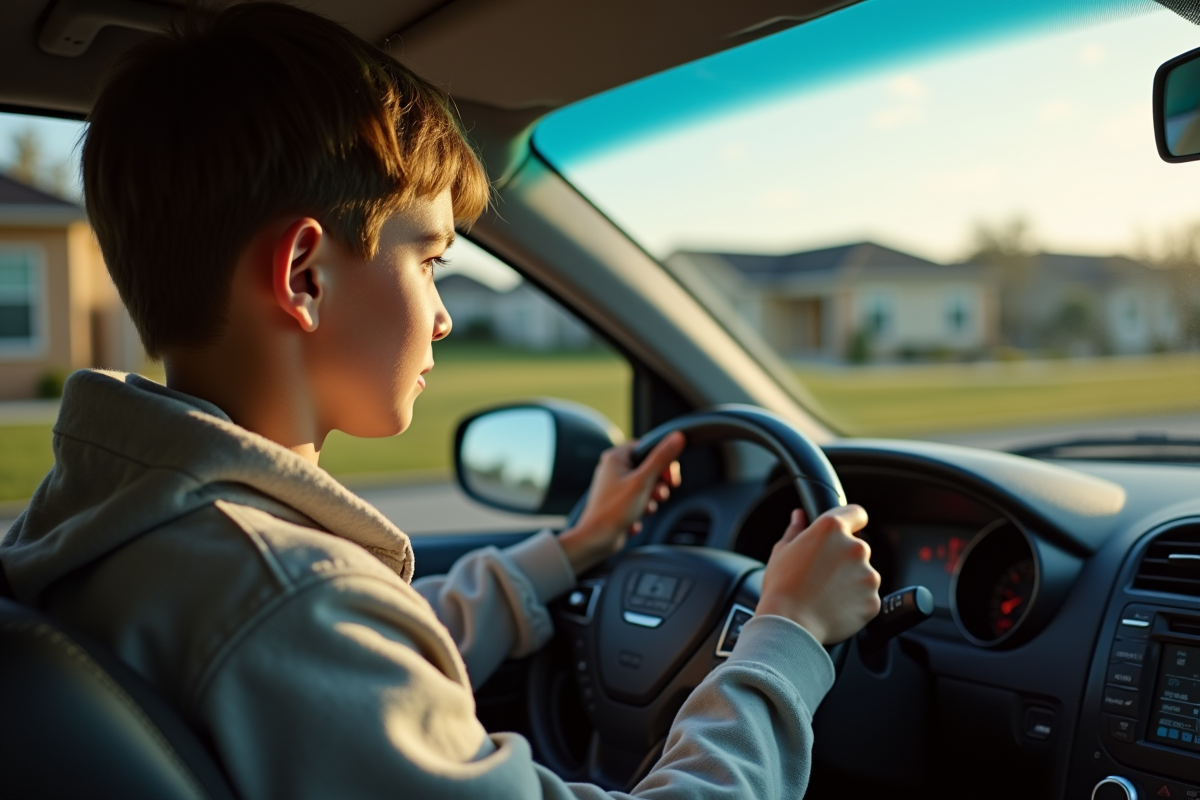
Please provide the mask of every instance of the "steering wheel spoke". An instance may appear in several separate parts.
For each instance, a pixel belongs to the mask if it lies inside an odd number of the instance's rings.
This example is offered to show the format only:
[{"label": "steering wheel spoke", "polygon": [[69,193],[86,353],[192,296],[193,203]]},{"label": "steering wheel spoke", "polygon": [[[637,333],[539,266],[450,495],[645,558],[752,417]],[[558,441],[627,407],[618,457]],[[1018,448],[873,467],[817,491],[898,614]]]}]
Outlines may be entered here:
[{"label": "steering wheel spoke", "polygon": [[[761,595],[762,563],[742,555],[704,547],[651,545],[629,548],[605,576],[582,582],[577,590],[555,604],[556,624],[570,654],[570,671],[593,731],[582,762],[562,767],[565,778],[581,777],[607,788],[626,789],[648,771],[659,756],[672,721],[693,689],[729,655],[741,626],[751,617]],[[634,455],[638,461],[666,436],[677,430],[685,433],[689,447],[731,438],[751,441],[772,452],[793,479],[805,510],[811,518],[846,501],[836,474],[820,449],[785,420],[754,407],[734,406],[684,416],[643,436]],[[543,719],[554,707],[543,698],[553,681],[531,678],[531,721],[537,746],[551,755],[543,759],[554,769],[557,751],[552,728]],[[567,524],[576,521],[587,498],[578,503]]]}]

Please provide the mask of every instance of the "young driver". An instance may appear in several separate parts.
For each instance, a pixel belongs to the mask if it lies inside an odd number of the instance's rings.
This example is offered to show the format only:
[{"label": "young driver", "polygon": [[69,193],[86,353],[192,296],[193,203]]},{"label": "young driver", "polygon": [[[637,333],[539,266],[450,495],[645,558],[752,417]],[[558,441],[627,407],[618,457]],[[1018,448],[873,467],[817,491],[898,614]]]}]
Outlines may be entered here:
[{"label": "young driver", "polygon": [[[83,370],[69,379],[54,433],[56,464],[0,547],[0,561],[18,598],[76,626],[110,647],[155,687],[213,747],[242,798],[600,797],[598,787],[567,784],[532,761],[528,744],[516,734],[488,734],[476,719],[472,692],[504,659],[536,651],[553,633],[545,603],[572,586],[577,576],[620,549],[636,520],[668,496],[682,436],[669,437],[636,469],[628,445],[606,453],[596,471],[589,503],[576,528],[466,555],[447,575],[410,584],[414,561],[407,536],[318,467],[319,448],[331,429],[371,438],[405,431],[433,361],[431,343],[449,334],[452,322],[438,298],[432,271],[460,227],[470,224],[487,205],[488,184],[442,93],[327,19],[283,5],[250,3],[189,20],[181,30],[137,46],[117,63],[96,101],[82,154],[87,207],[109,269],[149,353],[165,362],[166,387],[133,375]],[[862,508],[851,506],[825,514],[809,528],[798,511],[767,564],[761,603],[730,657],[694,691],[676,718],[662,758],[632,794],[649,797],[799,797],[808,780],[812,715],[834,678],[823,644],[847,639],[878,611],[878,576],[867,563],[868,547],[853,535],[867,520]]]}]

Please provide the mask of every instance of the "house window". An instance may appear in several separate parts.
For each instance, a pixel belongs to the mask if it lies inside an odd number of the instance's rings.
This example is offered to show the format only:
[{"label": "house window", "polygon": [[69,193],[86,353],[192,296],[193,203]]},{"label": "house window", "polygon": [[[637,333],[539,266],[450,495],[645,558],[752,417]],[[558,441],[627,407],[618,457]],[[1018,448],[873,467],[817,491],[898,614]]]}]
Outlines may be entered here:
[{"label": "house window", "polygon": [[962,292],[955,292],[949,296],[946,308],[946,322],[948,331],[953,334],[963,334],[969,330],[972,322],[972,310],[970,301]]},{"label": "house window", "polygon": [[867,296],[864,306],[864,323],[867,331],[874,336],[883,336],[889,331],[893,323],[893,313],[891,297],[883,293],[873,293]]},{"label": "house window", "polygon": [[0,355],[32,355],[41,349],[41,307],[42,261],[39,251],[30,247],[2,247],[0,251]]}]

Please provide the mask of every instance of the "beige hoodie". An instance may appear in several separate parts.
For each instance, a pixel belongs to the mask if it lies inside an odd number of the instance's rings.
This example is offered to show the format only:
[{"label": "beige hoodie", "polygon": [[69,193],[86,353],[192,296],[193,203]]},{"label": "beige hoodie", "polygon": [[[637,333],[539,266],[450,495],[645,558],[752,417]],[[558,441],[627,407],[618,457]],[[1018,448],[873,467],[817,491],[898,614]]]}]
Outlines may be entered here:
[{"label": "beige hoodie", "polygon": [[[308,798],[601,797],[596,787],[565,783],[532,761],[528,744],[519,735],[486,733],[476,719],[472,692],[505,658],[534,652],[553,632],[545,603],[572,585],[575,577],[556,539],[546,531],[504,551],[489,547],[461,558],[448,575],[411,584],[413,553],[404,533],[322,471],[285,449],[235,425],[216,407],[133,375],[85,371],[70,376],[54,433],[55,466],[0,546],[0,560],[20,601],[43,608],[106,644],[153,685],[213,744],[242,798]],[[807,783],[811,748],[811,715],[833,681],[832,666],[820,645],[799,626],[777,616],[748,622],[732,656],[694,691],[673,725],[664,756],[633,793],[649,797],[800,797]]]}]

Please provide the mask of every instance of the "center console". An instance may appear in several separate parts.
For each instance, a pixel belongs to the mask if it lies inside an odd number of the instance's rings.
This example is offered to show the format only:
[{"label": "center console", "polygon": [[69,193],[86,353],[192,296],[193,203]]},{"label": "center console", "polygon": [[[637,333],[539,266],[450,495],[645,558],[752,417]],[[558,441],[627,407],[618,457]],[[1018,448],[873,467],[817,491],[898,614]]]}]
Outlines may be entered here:
[{"label": "center console", "polygon": [[1105,626],[1085,697],[1079,737],[1075,746],[1068,796],[1110,800],[1159,797],[1200,800],[1200,605],[1182,597],[1171,603],[1127,603],[1116,607],[1115,619]]}]

